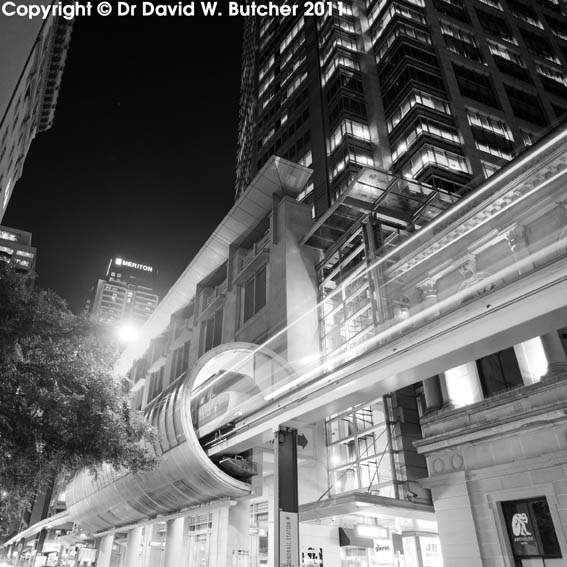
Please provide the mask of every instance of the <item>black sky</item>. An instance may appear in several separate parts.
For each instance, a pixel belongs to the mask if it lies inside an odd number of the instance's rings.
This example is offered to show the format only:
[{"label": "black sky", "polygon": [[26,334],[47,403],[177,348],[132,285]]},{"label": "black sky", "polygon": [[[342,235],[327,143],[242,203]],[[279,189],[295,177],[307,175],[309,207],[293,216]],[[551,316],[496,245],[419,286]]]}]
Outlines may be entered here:
[{"label": "black sky", "polygon": [[161,293],[168,290],[233,203],[241,49],[241,20],[233,17],[137,17],[105,18],[93,16],[76,20],[53,127],[35,138],[2,224],[31,231],[38,254],[39,286],[56,290],[76,313],[83,307],[92,283],[103,274],[111,257],[117,255],[158,267]]}]

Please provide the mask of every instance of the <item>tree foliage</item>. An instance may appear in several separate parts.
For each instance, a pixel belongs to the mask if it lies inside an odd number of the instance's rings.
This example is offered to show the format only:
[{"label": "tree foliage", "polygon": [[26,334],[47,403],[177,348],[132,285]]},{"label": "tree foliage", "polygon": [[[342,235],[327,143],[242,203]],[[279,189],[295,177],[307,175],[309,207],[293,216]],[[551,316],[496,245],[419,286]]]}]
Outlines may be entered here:
[{"label": "tree foliage", "polygon": [[139,443],[143,439],[151,440],[154,433],[141,414],[130,409],[127,401],[125,380],[117,380],[111,371],[117,354],[114,346],[104,339],[104,330],[85,317],[74,316],[55,292],[35,289],[30,280],[0,262],[0,530],[5,530],[10,521],[30,505],[37,490],[53,481],[58,474],[87,467],[94,471],[105,461],[117,468],[148,469],[155,465],[156,455],[143,447],[151,447],[152,443]]}]

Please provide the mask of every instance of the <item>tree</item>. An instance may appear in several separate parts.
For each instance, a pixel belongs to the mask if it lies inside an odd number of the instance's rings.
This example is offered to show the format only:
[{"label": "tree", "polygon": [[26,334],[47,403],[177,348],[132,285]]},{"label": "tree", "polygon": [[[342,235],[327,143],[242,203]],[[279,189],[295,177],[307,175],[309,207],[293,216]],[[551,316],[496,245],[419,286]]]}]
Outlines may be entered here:
[{"label": "tree", "polygon": [[151,449],[154,444],[139,442],[143,440],[153,441],[154,432],[140,413],[130,409],[126,395],[126,380],[117,380],[111,371],[117,355],[114,347],[103,339],[104,331],[86,317],[73,315],[59,296],[53,292],[34,288],[31,281],[0,261],[0,531],[6,530],[9,523],[31,505],[36,491],[50,484],[62,472],[72,472],[86,467],[93,471],[104,462],[134,471],[152,468],[158,459]]}]

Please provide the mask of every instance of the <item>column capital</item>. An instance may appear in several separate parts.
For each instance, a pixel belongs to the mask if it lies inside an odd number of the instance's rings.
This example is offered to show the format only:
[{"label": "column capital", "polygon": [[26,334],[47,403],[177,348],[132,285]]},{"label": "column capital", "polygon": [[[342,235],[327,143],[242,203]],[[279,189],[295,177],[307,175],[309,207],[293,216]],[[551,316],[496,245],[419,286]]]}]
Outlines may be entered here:
[{"label": "column capital", "polygon": [[438,278],[433,277],[429,277],[416,284],[416,288],[419,289],[425,298],[436,298],[438,294],[438,287],[437,289]]},{"label": "column capital", "polygon": [[509,246],[514,250],[518,245],[523,246],[527,245],[526,236],[526,230],[524,225],[518,223],[514,223],[513,225],[504,230],[504,236]]}]

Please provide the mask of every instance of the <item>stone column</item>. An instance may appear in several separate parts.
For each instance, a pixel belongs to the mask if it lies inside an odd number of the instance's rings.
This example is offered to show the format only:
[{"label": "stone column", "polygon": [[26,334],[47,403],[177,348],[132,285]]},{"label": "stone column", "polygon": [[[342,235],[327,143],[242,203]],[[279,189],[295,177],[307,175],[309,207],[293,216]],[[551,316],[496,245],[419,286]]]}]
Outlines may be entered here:
[{"label": "stone column", "polygon": [[515,224],[507,230],[505,237],[512,253],[515,261],[518,265],[518,272],[521,276],[524,273],[529,272],[533,267],[533,263],[528,261],[530,254],[524,226],[519,224]]},{"label": "stone column", "polygon": [[427,412],[435,411],[441,408],[443,404],[443,400],[439,377],[437,376],[433,376],[423,381],[423,386]]},{"label": "stone column", "polygon": [[546,374],[541,378],[544,379],[553,378],[557,376],[564,375],[567,377],[567,357],[561,341],[558,335],[557,331],[553,331],[540,337],[547,360],[548,364],[548,368]]},{"label": "stone column", "polygon": [[127,536],[126,553],[124,564],[124,567],[139,567],[139,562],[140,548],[142,541],[143,531],[143,527],[136,527],[129,532]]},{"label": "stone column", "polygon": [[454,409],[475,403],[485,398],[482,389],[475,361],[472,361],[446,371],[440,377],[440,382],[441,390],[444,402],[443,408]]},{"label": "stone column", "polygon": [[417,284],[416,287],[420,290],[422,297],[422,310],[431,308],[430,313],[427,317],[427,320],[431,320],[437,318],[439,315],[439,309],[434,307],[438,301],[437,279],[433,278],[428,278]]},{"label": "stone column", "polygon": [[177,518],[172,520],[168,520],[166,526],[165,560],[165,567],[178,567],[182,561],[183,555],[184,531],[184,518]]},{"label": "stone column", "polygon": [[100,543],[97,560],[97,567],[109,567],[114,539],[114,534],[107,534],[102,537]]}]

